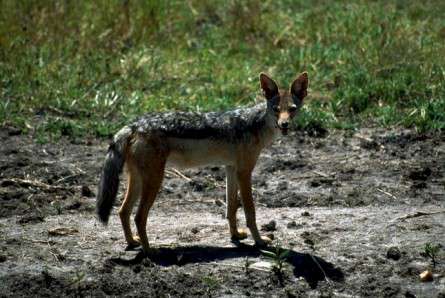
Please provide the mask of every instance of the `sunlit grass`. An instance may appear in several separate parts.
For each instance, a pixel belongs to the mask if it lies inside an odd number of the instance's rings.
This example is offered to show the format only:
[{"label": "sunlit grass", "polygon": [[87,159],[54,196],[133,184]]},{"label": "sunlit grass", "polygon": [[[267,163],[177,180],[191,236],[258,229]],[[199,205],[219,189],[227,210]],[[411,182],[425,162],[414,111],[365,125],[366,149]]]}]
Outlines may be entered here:
[{"label": "sunlit grass", "polygon": [[347,129],[367,125],[415,127],[419,131],[445,130],[445,3],[441,1],[314,1],[240,1],[117,1],[52,1],[0,0],[0,123],[15,125],[43,136],[80,136],[85,135],[108,136],[124,123],[147,111],[172,110],[225,110],[236,106],[253,104],[259,97],[258,73],[265,70],[285,87],[297,73],[307,69],[310,77],[310,96],[306,101],[306,106],[296,124],[301,128],[314,125]]}]

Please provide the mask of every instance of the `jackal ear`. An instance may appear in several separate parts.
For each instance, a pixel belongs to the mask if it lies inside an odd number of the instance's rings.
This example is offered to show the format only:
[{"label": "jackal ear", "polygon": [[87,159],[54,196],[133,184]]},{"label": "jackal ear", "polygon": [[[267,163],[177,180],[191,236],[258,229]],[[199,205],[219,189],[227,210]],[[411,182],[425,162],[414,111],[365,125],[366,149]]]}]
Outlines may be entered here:
[{"label": "jackal ear", "polygon": [[302,100],[307,96],[308,80],[308,76],[307,72],[303,72],[294,80],[290,87],[290,91],[292,95],[296,97],[300,100]]},{"label": "jackal ear", "polygon": [[261,88],[263,91],[264,96],[269,100],[270,99],[278,95],[279,94],[278,87],[275,81],[269,77],[265,74],[264,73],[260,73],[260,80]]}]

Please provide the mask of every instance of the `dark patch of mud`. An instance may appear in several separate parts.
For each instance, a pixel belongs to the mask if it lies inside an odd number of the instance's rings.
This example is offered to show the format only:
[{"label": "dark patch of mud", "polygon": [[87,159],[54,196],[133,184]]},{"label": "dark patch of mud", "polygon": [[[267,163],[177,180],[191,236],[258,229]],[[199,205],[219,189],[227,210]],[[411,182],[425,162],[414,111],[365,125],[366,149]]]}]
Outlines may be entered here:
[{"label": "dark patch of mud", "polygon": [[69,142],[65,140],[57,144],[36,145],[28,136],[21,136],[11,137],[6,131],[0,131],[0,137],[2,144],[0,151],[0,217],[15,215],[29,216],[30,213],[42,216],[62,214],[71,210],[85,210],[91,208],[91,203],[94,199],[96,186],[96,176],[100,167],[100,163],[103,159],[103,150],[89,140],[82,142]]},{"label": "dark patch of mud", "polygon": [[[93,140],[61,140],[57,143],[38,145],[28,136],[6,129],[0,131],[0,297],[31,295],[50,296],[184,296],[351,296],[400,297],[414,295],[418,297],[434,297],[445,291],[445,267],[443,259],[433,268],[431,262],[420,253],[427,242],[443,244],[439,254],[443,258],[445,213],[433,213],[445,209],[445,138],[444,134],[420,135],[412,131],[365,129],[356,132],[324,131],[315,128],[310,134],[292,133],[263,152],[253,176],[254,194],[257,202],[259,227],[275,221],[273,233],[280,246],[290,249],[281,273],[270,269],[271,262],[258,250],[248,245],[230,243],[225,218],[225,168],[209,167],[178,172],[168,170],[162,190],[149,217],[149,239],[159,253],[145,258],[139,251],[126,251],[119,221],[114,213],[107,229],[97,223],[94,212],[96,186],[106,147],[106,143]],[[421,283],[417,274],[426,269],[433,270],[434,280],[430,283]],[[424,210],[431,215],[404,218],[418,210]],[[398,250],[397,259],[386,257],[389,248]],[[241,210],[238,217],[244,222]],[[119,197],[125,191],[121,186]]]}]

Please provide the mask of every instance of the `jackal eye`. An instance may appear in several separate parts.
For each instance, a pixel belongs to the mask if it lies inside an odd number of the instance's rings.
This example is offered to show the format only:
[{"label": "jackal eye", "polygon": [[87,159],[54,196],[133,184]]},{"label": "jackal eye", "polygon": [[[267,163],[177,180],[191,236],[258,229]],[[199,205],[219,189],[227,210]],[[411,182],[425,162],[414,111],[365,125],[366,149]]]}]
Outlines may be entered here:
[{"label": "jackal eye", "polygon": [[297,111],[297,106],[295,105],[293,105],[289,107],[289,112],[293,112],[292,113]]},{"label": "jackal eye", "polygon": [[274,112],[279,112],[280,110],[278,105],[274,105],[272,108]]}]

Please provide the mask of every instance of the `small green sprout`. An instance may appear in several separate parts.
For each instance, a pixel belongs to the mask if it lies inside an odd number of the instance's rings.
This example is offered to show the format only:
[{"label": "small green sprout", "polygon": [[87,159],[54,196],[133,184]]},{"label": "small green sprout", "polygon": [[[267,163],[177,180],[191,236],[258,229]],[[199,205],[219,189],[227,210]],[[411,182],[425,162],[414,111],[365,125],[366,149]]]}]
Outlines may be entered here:
[{"label": "small green sprout", "polygon": [[261,251],[265,257],[269,258],[273,263],[273,267],[276,273],[282,274],[284,265],[290,252],[290,250],[281,248],[281,247],[277,245],[274,247],[274,251],[270,251],[262,250]]},{"label": "small green sprout", "polygon": [[437,263],[437,257],[441,246],[438,244],[426,243],[424,247],[424,251],[423,253],[425,256],[430,258],[433,264],[433,267],[435,267]]}]

